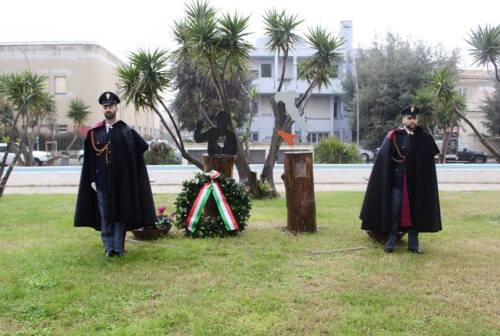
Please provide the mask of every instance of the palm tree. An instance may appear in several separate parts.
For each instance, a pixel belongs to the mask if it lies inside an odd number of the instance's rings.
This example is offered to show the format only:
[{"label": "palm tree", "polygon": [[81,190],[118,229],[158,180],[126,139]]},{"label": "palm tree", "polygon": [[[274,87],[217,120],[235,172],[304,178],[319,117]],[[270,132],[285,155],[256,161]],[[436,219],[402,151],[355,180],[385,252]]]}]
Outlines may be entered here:
[{"label": "palm tree", "polygon": [[300,36],[295,31],[297,28],[303,21],[298,19],[298,15],[289,15],[284,10],[279,13],[276,9],[267,10],[264,16],[265,34],[270,38],[266,45],[271,52],[276,52],[279,60],[280,54],[283,54],[283,61],[279,84],[277,92],[280,92],[283,84],[287,61],[290,49],[292,49],[294,44],[300,40]]},{"label": "palm tree", "polygon": [[[28,130],[32,115],[31,111],[34,107],[39,106],[44,99],[44,84],[46,77],[37,75],[27,71],[20,74],[7,74],[0,77],[0,93],[10,105],[14,107],[16,111],[10,125],[12,131],[16,132],[18,128],[18,121],[22,119],[20,142],[19,147],[13,160],[5,173],[4,166],[0,167],[0,197],[2,196],[7,182],[14,167],[20,157],[21,151],[25,146],[27,139]],[[12,142],[9,142],[5,156],[12,146]]]},{"label": "palm tree", "polygon": [[70,101],[69,105],[69,109],[67,113],[67,117],[71,119],[73,122],[74,136],[69,145],[67,146],[66,151],[69,151],[78,137],[78,131],[84,124],[87,119],[90,112],[89,108],[91,107],[87,105],[80,99],[76,97]]},{"label": "palm tree", "polygon": [[[341,59],[342,55],[340,51],[345,41],[339,36],[335,36],[328,32],[323,27],[317,27],[314,29],[310,29],[306,37],[309,46],[315,50],[315,53],[304,60],[299,66],[298,79],[302,79],[307,81],[309,85],[302,97],[297,101],[296,105],[302,115],[311,96],[313,89],[318,88],[319,90],[330,85],[330,81],[337,73],[337,67]],[[283,140],[278,136],[277,132],[281,130],[288,132],[294,122],[290,115],[277,117],[277,110],[275,113],[275,125],[272,136],[270,148],[260,177],[261,181],[267,183],[273,191],[276,191],[273,178],[273,169],[278,157],[278,152]],[[274,102],[273,111],[276,110]],[[274,36],[267,35],[272,39]],[[268,44],[273,46],[273,43]]]},{"label": "palm tree", "polygon": [[[45,119],[55,114],[56,110],[55,100],[53,95],[51,95],[47,92],[43,92],[42,96],[40,98],[36,104],[32,109],[32,115],[31,124],[32,136],[28,138],[28,146],[27,146],[29,153],[25,156],[29,157],[28,161],[30,166],[33,162],[36,164],[40,164],[40,162],[33,158],[34,141],[38,136]],[[53,160],[54,158],[50,159]]]},{"label": "palm tree", "polygon": [[[117,70],[121,82],[120,87],[124,98],[127,104],[132,102],[137,110],[141,108],[153,110],[160,119],[163,125],[167,130],[184,158],[201,169],[203,169],[203,165],[186,151],[179,127],[173,115],[166,105],[164,99],[164,94],[170,84],[170,76],[167,69],[168,61],[168,55],[166,50],[161,50],[157,49],[153,51],[140,50],[130,55],[129,60],[129,65],[120,66]],[[168,124],[158,107],[160,104],[168,114],[172,127]]]},{"label": "palm tree", "polygon": [[[249,53],[252,47],[245,39],[248,34],[249,16],[242,16],[237,13],[232,14],[225,14],[218,18],[216,9],[210,6],[208,2],[197,0],[186,6],[186,18],[176,31],[181,34],[176,34],[178,42],[182,41],[181,47],[175,52],[179,55],[182,51],[189,50],[188,58],[197,64],[198,68],[206,73],[206,77],[210,78],[219,99],[220,107],[234,116],[233,108],[230,106],[227,91],[227,83],[229,79],[241,78],[246,69],[249,57]],[[244,152],[241,137],[237,135],[237,155],[236,164],[241,181],[247,179],[252,197],[262,197],[262,192],[257,181],[256,173],[251,170]],[[232,131],[237,134],[233,121],[230,125]]]},{"label": "palm tree", "polygon": [[473,57],[473,64],[486,65],[490,62],[493,64],[497,81],[500,81],[500,76],[498,72],[497,61],[500,55],[500,24],[495,27],[487,25],[483,28],[479,25],[477,31],[471,30],[468,40],[465,40],[474,48],[469,51]]},{"label": "palm tree", "polygon": [[435,99],[432,92],[429,88],[424,87],[417,90],[412,97],[412,103],[420,108],[419,121],[419,125],[423,127],[429,134],[433,134],[432,128],[436,123],[437,113],[437,109]]},{"label": "palm tree", "polygon": [[427,76],[428,85],[433,91],[438,100],[451,105],[455,114],[469,125],[480,141],[495,157],[498,162],[500,162],[500,155],[482,135],[472,123],[465,115],[460,108],[457,103],[454,79],[451,70],[448,66],[446,66],[438,70]]}]

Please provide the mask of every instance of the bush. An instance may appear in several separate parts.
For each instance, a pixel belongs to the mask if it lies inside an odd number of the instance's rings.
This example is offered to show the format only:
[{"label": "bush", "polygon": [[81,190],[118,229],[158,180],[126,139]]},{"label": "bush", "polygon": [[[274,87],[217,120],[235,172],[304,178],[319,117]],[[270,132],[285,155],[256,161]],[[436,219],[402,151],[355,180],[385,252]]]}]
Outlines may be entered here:
[{"label": "bush", "polygon": [[356,163],[361,162],[357,146],[354,144],[346,144],[342,142],[336,137],[332,138],[326,138],[320,141],[318,145],[314,148],[315,158],[315,163]]},{"label": "bush", "polygon": [[152,142],[149,147],[149,150],[144,154],[144,158],[147,165],[156,165],[177,164],[181,163],[177,157],[174,149],[170,146],[165,143],[156,142]]}]

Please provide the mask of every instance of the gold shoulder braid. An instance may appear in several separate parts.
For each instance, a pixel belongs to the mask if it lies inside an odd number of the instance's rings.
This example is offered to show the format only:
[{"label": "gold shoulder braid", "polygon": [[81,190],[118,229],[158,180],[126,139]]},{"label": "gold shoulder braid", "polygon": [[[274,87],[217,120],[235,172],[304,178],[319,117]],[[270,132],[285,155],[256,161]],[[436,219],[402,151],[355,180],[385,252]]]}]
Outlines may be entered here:
[{"label": "gold shoulder braid", "polygon": [[396,138],[394,135],[392,139],[393,140],[394,146],[398,154],[401,158],[400,160],[393,157],[392,155],[392,160],[396,162],[401,163],[405,161],[406,159],[406,155],[402,155],[396,142]]},{"label": "gold shoulder braid", "polygon": [[91,143],[93,148],[96,153],[96,156],[99,156],[105,153],[106,163],[107,164],[109,164],[108,153],[108,148],[109,143],[108,143],[100,149],[97,148],[95,144],[94,134],[94,130],[91,130]]}]

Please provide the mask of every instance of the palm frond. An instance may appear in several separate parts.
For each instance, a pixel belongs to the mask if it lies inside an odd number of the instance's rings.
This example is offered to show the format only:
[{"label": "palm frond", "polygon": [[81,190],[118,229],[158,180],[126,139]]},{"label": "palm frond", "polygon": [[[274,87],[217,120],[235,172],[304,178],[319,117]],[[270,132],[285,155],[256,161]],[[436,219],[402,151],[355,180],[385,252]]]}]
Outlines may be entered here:
[{"label": "palm frond", "polygon": [[486,65],[489,61],[496,62],[496,61],[500,55],[500,25],[495,27],[493,26],[486,25],[483,29],[480,25],[476,31],[471,30],[469,37],[470,38],[465,41],[474,48],[469,50],[469,51],[473,58],[473,64]]}]

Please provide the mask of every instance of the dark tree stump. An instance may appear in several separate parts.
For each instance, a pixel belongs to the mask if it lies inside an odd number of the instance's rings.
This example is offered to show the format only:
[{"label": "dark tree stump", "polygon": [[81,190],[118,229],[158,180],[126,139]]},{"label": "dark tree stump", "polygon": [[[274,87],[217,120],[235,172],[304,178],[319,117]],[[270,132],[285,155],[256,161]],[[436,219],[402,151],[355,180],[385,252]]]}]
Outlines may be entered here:
[{"label": "dark tree stump", "polygon": [[[236,156],[232,155],[226,155],[222,154],[216,155],[206,155],[206,153],[203,157],[204,169],[205,172],[210,172],[211,170],[215,170],[223,174],[228,178],[232,178],[233,174],[234,164],[236,160]],[[210,217],[214,217],[220,214],[215,201],[212,195],[207,201],[204,208],[204,214],[205,218]]]},{"label": "dark tree stump", "polygon": [[285,186],[287,207],[287,230],[294,232],[314,232],[317,230],[313,171],[312,152],[299,151],[301,152],[284,152],[284,173],[282,177]]}]

